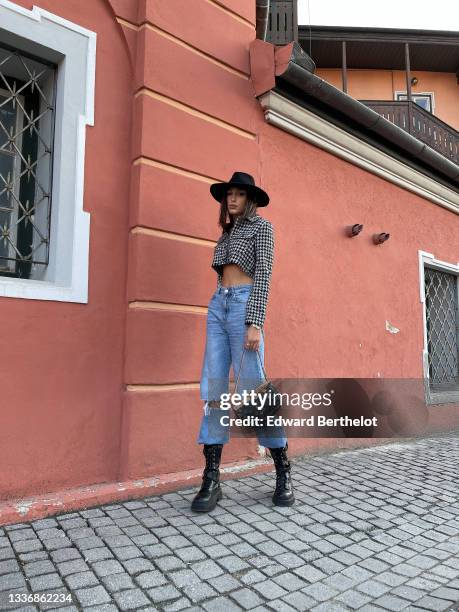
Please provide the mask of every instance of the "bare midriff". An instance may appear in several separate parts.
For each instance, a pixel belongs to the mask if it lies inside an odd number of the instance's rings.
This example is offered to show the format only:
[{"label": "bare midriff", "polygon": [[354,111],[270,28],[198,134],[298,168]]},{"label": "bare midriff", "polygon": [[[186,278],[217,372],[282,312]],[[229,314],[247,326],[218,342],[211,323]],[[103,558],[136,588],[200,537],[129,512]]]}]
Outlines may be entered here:
[{"label": "bare midriff", "polygon": [[236,285],[247,284],[253,284],[253,279],[244,272],[242,270],[237,264],[225,264],[223,267],[222,282],[222,286],[227,287]]}]

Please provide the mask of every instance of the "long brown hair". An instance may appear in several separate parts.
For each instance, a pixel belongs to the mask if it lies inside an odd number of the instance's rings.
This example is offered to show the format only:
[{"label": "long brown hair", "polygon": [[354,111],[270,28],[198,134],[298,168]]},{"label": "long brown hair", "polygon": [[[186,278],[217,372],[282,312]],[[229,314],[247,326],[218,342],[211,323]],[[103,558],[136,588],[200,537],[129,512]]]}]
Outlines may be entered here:
[{"label": "long brown hair", "polygon": [[[229,232],[234,224],[234,218],[229,212],[227,204],[227,192],[225,192],[222,198],[220,205],[219,224],[223,231]],[[249,192],[246,191],[247,195],[247,199],[245,208],[243,212],[240,216],[242,218],[247,218],[252,216],[256,213],[257,207],[257,202],[251,198]],[[230,221],[228,223],[227,218],[229,217]],[[241,187],[241,192],[243,189]]]}]

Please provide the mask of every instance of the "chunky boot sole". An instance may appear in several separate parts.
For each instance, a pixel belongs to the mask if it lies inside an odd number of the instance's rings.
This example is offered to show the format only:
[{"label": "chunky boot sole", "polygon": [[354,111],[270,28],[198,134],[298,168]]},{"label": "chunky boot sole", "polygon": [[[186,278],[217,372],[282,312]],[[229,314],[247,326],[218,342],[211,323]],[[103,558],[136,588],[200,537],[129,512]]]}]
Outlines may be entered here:
[{"label": "chunky boot sole", "polygon": [[293,505],[295,503],[295,499],[294,497],[288,500],[272,500],[274,505],[279,506],[283,506],[285,507]]},{"label": "chunky boot sole", "polygon": [[191,510],[197,512],[209,512],[213,510],[216,506],[218,501],[219,501],[223,498],[223,494],[221,488],[217,494],[214,498],[208,501],[200,500],[194,500],[191,505]]}]

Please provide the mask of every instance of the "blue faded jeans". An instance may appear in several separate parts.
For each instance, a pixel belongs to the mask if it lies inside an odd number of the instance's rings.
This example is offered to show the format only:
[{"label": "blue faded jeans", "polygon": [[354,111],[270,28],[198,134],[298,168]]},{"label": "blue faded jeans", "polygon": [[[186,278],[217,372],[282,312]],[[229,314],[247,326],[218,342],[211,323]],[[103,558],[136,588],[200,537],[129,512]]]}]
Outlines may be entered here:
[{"label": "blue faded jeans", "polygon": [[[217,288],[208,305],[206,342],[200,386],[200,398],[206,402],[197,442],[201,444],[226,444],[229,440],[229,426],[220,422],[221,415],[232,416],[230,411],[207,406],[208,401],[220,399],[221,393],[229,393],[229,372],[232,364],[235,381],[237,379],[248,326],[245,322],[246,306],[252,286],[251,284]],[[255,388],[265,380],[260,362],[264,363],[264,337],[261,333],[259,351],[260,360],[257,355],[257,351],[245,349],[240,376],[237,388],[237,393]],[[282,427],[271,427],[254,429],[260,445],[270,448],[284,447],[287,441]]]}]

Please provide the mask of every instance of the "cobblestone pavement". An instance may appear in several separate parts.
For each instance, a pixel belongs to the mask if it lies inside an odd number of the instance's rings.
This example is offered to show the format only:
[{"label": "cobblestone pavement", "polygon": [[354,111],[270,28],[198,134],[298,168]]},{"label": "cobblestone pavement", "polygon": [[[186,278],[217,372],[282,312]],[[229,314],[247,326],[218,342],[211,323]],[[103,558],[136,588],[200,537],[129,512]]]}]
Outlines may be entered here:
[{"label": "cobblestone pavement", "polygon": [[[459,460],[459,433],[418,440],[397,442],[377,447],[301,458],[292,460],[297,503],[289,509],[272,506],[273,473],[259,474],[223,482],[224,499],[211,514],[193,514],[188,507],[197,487],[135,501],[108,505],[0,528],[0,609],[45,609],[106,611],[119,610],[293,611],[336,612],[344,610],[375,611],[459,610],[459,488],[457,479]],[[35,605],[8,604],[10,593],[70,594],[71,600]]]}]

